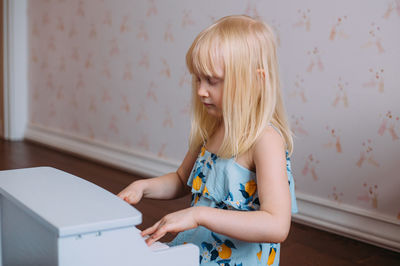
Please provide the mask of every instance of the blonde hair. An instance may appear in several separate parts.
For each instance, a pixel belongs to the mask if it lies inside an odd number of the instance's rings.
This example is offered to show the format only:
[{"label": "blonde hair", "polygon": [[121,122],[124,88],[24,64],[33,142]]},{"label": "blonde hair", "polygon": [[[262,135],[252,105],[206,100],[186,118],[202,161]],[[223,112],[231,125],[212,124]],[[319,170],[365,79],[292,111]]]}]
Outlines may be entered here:
[{"label": "blonde hair", "polygon": [[291,155],[293,147],[292,135],[288,124],[281,94],[275,40],[273,32],[269,26],[262,22],[244,15],[223,17],[200,33],[195,39],[186,55],[186,64],[193,78],[192,84],[193,88],[192,97],[192,120],[189,144],[191,151],[197,150],[215,131],[220,121],[209,114],[197,95],[197,76],[217,76],[216,64],[222,64],[224,71],[224,77],[222,107],[222,117],[225,129],[223,141],[218,152],[219,156],[226,158],[239,155],[249,150],[263,131],[270,123],[280,131],[285,141],[288,150]]}]

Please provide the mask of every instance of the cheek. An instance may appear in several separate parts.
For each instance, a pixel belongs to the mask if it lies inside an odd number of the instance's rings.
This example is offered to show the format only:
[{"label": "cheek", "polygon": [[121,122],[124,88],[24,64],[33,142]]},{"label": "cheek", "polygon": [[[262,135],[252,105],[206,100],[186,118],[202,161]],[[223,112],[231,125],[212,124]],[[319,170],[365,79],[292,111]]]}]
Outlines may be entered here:
[{"label": "cheek", "polygon": [[222,95],[221,95],[218,100],[218,104],[221,109],[222,109],[222,105],[223,99]]},{"label": "cheek", "polygon": [[218,104],[222,109],[223,95],[222,93],[221,93],[219,93],[218,98]]}]

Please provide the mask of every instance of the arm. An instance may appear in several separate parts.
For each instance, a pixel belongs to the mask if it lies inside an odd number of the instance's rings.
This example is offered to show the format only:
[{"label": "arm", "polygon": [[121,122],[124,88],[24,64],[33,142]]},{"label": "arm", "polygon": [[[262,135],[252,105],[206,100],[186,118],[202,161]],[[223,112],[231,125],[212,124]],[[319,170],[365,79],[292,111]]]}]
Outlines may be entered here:
[{"label": "arm", "polygon": [[186,155],[182,163],[176,172],[169,173],[159,177],[139,180],[132,183],[118,194],[119,197],[131,204],[135,204],[139,202],[142,197],[156,199],[172,199],[180,197],[189,193],[190,191],[186,183],[195,161],[197,157],[189,151]]},{"label": "arm", "polygon": [[[288,234],[290,226],[291,210],[290,194],[286,169],[286,162],[284,142],[281,136],[273,128],[267,128],[255,145],[253,153],[253,159],[256,166],[258,192],[260,203],[260,210],[256,211],[239,211],[227,210],[205,207],[194,207],[173,213],[166,216],[152,227],[142,232],[144,235],[153,234],[148,240],[148,245],[156,241],[168,232],[179,232],[193,228],[201,225],[215,232],[237,239],[250,242],[281,242],[285,240]],[[246,230],[242,230],[245,226]]]}]

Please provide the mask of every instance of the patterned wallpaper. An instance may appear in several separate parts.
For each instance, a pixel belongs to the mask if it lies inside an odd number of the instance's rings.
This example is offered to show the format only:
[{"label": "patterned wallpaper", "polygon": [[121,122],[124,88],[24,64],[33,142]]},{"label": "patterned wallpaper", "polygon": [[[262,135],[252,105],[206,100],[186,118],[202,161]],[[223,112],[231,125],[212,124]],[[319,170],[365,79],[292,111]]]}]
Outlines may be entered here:
[{"label": "patterned wallpaper", "polygon": [[189,127],[190,78],[185,67],[185,54],[195,36],[205,27],[220,17],[231,14],[245,14],[261,17],[276,30],[283,90],[291,124],[296,135],[293,162],[297,191],[306,194],[330,200],[339,206],[345,204],[359,208],[372,215],[400,222],[400,180],[397,167],[400,163],[400,34],[400,0],[372,1],[332,1],[304,0],[300,1],[222,0],[217,1],[153,0],[132,1],[82,0],[39,0],[29,2],[29,43],[30,123],[58,130],[92,140],[100,141],[119,147],[146,152],[165,159],[181,160],[186,152]]}]

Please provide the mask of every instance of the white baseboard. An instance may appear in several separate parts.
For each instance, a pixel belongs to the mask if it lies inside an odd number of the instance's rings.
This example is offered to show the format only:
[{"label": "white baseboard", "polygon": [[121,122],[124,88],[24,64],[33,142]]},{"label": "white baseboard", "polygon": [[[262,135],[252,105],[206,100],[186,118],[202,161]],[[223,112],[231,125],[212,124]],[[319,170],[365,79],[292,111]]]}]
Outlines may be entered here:
[{"label": "white baseboard", "polygon": [[384,216],[362,209],[349,205],[336,203],[329,200],[300,193],[296,193],[299,212],[298,214],[293,215],[293,221],[323,230],[351,238],[388,249],[398,252],[400,252],[400,221],[393,218]]},{"label": "white baseboard", "polygon": [[147,177],[158,176],[169,172],[176,171],[179,165],[179,162],[158,157],[155,155],[145,151],[134,151],[121,147],[117,147],[113,145],[95,140],[93,140],[61,131],[62,130],[48,128],[33,124],[29,124],[25,133],[25,139],[26,139],[59,149],[87,158],[128,171],[140,174]]},{"label": "white baseboard", "polygon": [[[345,204],[338,204],[329,200],[300,193],[296,193],[300,213],[293,216],[293,221],[355,239],[395,251],[400,252],[400,221],[393,218],[387,217],[365,210]],[[78,136],[73,135],[57,130],[51,129],[36,125],[29,124],[25,135],[26,139],[40,143],[119,168],[146,176],[157,176],[169,172],[175,171],[179,165],[179,162],[160,158],[152,154],[140,151],[134,151]]]}]

